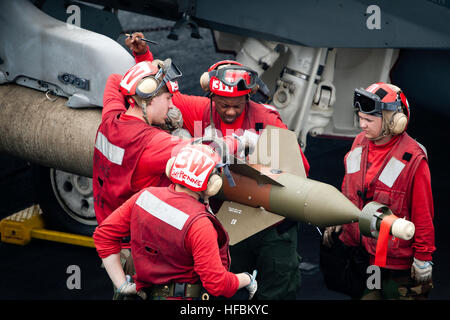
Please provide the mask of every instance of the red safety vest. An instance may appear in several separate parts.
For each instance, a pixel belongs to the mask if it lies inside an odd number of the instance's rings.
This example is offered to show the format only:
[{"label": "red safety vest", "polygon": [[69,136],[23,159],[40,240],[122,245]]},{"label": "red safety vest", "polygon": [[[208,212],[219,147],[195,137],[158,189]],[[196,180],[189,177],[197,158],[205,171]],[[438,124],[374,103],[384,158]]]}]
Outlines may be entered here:
[{"label": "red safety vest", "polygon": [[[396,216],[410,220],[411,189],[415,173],[421,160],[427,157],[424,151],[405,131],[392,147],[385,159],[379,171],[369,184],[365,183],[365,176],[369,144],[369,140],[365,138],[364,133],[360,133],[355,139],[350,152],[344,157],[346,172],[342,188],[343,194],[348,198],[360,209],[368,202],[375,201],[388,206]],[[411,266],[413,258],[412,240],[407,241],[390,237],[388,245],[386,268],[397,269],[406,269]],[[340,238],[347,246],[357,246],[361,243],[371,256],[372,263],[375,255],[377,240],[369,237],[361,236],[357,223],[344,225]],[[367,190],[364,190],[364,185],[368,185]]]},{"label": "red safety vest", "polygon": [[[155,134],[161,129],[150,126],[138,119],[134,120],[120,121],[117,114],[113,114],[102,121],[97,132],[93,161],[93,184],[94,206],[97,220],[99,224],[117,208],[139,190],[134,190],[131,183],[132,177],[145,146],[149,144]],[[164,173],[161,176],[161,180],[168,180]]]},{"label": "red safety vest", "polygon": [[227,233],[215,216],[206,211],[205,205],[185,194],[175,192],[172,185],[168,187],[148,187],[137,199],[132,210],[130,223],[131,241],[131,249],[136,271],[136,277],[137,289],[155,284],[163,284],[171,282],[184,283],[197,283],[201,280],[194,270],[194,262],[192,254],[185,249],[185,238],[188,231],[193,222],[202,217],[209,218],[217,232],[220,257],[224,266],[228,270],[230,265],[229,250],[229,238]]},{"label": "red safety vest", "polygon": [[[274,124],[274,118],[278,118],[281,122],[280,116],[278,112],[275,108],[269,105],[265,105],[249,100],[245,108],[245,117],[242,124],[241,129],[246,130],[254,129],[258,134],[260,130],[264,129],[267,124]],[[208,105],[204,111],[202,121],[202,134],[204,134],[204,130],[211,124],[211,109]],[[220,116],[217,111],[213,107],[213,121],[216,129],[221,130],[221,124],[222,122]]]}]

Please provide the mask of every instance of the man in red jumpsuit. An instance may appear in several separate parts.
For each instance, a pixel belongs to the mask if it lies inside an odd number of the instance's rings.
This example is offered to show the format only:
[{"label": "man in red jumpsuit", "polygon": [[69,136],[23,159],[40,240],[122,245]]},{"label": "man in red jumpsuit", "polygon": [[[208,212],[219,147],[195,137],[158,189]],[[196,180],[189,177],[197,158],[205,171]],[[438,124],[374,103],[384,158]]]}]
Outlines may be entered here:
[{"label": "man in red jumpsuit", "polygon": [[[106,271],[117,288],[118,293],[125,295],[139,294],[141,298],[158,299],[207,299],[208,295],[217,296],[233,297],[240,288],[247,288],[246,297],[251,298],[257,290],[256,272],[235,274],[228,271],[230,264],[227,233],[215,216],[208,212],[206,205],[200,201],[216,194],[221,188],[222,180],[218,173],[217,166],[220,162],[220,157],[207,145],[195,144],[183,147],[177,155],[169,160],[166,167],[166,174],[175,183],[167,187],[148,187],[134,195],[102,222],[97,228],[94,234],[96,248],[104,263]],[[131,236],[132,255],[136,270],[133,283],[125,274],[121,266],[119,255],[122,237]]]},{"label": "man in red jumpsuit", "polygon": [[[113,74],[109,76],[105,88],[102,115],[102,121],[98,129],[94,151],[93,176],[94,206],[97,220],[99,224],[114,210],[136,192],[147,186],[166,186],[171,183],[164,174],[165,164],[172,154],[172,150],[180,144],[186,143],[161,129],[160,125],[164,124],[169,109],[173,106],[171,100],[175,79],[170,79],[162,72],[164,65],[158,65],[147,62],[143,62],[134,66],[124,75]],[[175,68],[171,63],[167,62],[166,68]],[[131,105],[126,109],[125,100]]]},{"label": "man in red jumpsuit", "polygon": [[[209,97],[191,96],[178,92],[174,94],[172,100],[174,104],[181,112],[183,116],[183,126],[195,137],[217,133],[218,136],[228,136],[234,134],[241,136],[245,139],[256,140],[262,129],[269,125],[287,129],[286,125],[282,121],[278,112],[274,107],[254,102],[248,97],[258,89],[259,79],[257,73],[235,61],[221,61],[210,67],[208,71],[202,75],[200,82],[203,89],[210,93]],[[289,299],[294,300],[300,285],[299,257],[297,251],[297,223],[286,220],[279,225],[265,230],[231,247],[230,250],[233,262],[231,267],[233,272],[240,272],[251,269],[259,269],[259,287],[257,295],[257,299]],[[143,37],[143,33],[136,33],[126,39],[126,45],[132,50],[137,62],[154,60],[147,45],[138,39]],[[309,163],[300,149],[305,170],[308,175]]]},{"label": "man in red jumpsuit", "polygon": [[[426,297],[432,285],[432,254],[435,250],[433,218],[434,213],[430,173],[425,149],[405,132],[410,116],[410,108],[405,95],[397,86],[384,83],[376,83],[365,89],[355,89],[354,106],[358,113],[360,126],[363,130],[355,139],[351,149],[344,159],[346,171],[341,191],[360,209],[369,201],[375,201],[388,206],[396,216],[412,221],[415,226],[415,234],[412,240],[389,239],[385,266],[381,270],[381,289],[365,290],[362,299],[420,299]],[[374,264],[377,251],[377,240],[360,235],[357,223],[353,223],[338,227],[327,228],[324,235],[324,244],[330,247],[333,243],[332,233],[340,232],[339,239],[348,247],[362,247],[370,256],[369,264]]]}]

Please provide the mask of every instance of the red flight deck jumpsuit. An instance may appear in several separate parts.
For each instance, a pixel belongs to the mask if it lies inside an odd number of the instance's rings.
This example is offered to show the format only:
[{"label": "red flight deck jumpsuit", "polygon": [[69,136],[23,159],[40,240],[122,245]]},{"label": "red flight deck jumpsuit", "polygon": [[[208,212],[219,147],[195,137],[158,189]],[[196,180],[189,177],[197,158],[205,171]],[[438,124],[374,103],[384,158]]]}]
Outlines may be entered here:
[{"label": "red flight deck jumpsuit", "polygon": [[[355,139],[351,151],[345,156],[346,174],[343,182],[342,191],[360,210],[368,201],[375,201],[388,206],[395,215],[413,222],[416,228],[414,238],[408,241],[397,239],[395,241],[389,240],[387,253],[386,268],[399,270],[411,268],[413,257],[425,261],[431,261],[434,249],[433,204],[431,189],[431,181],[426,154],[416,141],[405,132],[402,135],[396,136],[384,145],[376,145],[364,137],[364,133],[360,133]],[[340,238],[347,246],[357,246],[361,243],[371,257],[370,263],[373,265],[377,240],[364,236],[360,237],[357,223],[344,225]]]},{"label": "red flight deck jumpsuit", "polygon": [[131,234],[131,242],[132,254],[136,270],[135,280],[137,290],[148,287],[153,284],[182,283],[202,283],[203,287],[212,295],[230,297],[236,293],[239,283],[237,276],[228,271],[230,263],[228,247],[228,235],[216,218],[206,211],[205,205],[185,193],[175,191],[174,184],[167,187],[149,187],[136,194],[110,215],[96,230],[94,234],[94,241],[100,257],[105,258],[120,251],[120,242],[122,238]]},{"label": "red flight deck jumpsuit", "polygon": [[124,114],[126,110],[124,96],[119,90],[119,86],[122,76],[117,74],[111,74],[108,79],[105,87],[102,116],[102,121],[98,129],[94,151],[93,176],[93,184],[94,206],[97,220],[99,224],[113,211],[135,193],[148,186],[166,186],[170,184],[170,180],[165,176],[165,167],[168,160],[183,146],[188,142],[173,136],[158,127],[147,125],[143,120]]}]

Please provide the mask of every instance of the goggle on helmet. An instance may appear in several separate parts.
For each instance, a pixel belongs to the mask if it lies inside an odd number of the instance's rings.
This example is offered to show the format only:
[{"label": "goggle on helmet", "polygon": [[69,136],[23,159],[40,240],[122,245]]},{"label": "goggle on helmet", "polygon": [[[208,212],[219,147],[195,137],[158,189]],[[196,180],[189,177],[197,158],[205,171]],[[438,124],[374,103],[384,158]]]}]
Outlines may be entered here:
[{"label": "goggle on helmet", "polygon": [[402,91],[397,92],[391,88],[388,84],[380,82],[381,83],[376,83],[370,86],[366,89],[355,89],[354,94],[353,106],[355,110],[367,114],[382,117],[382,110],[403,112],[409,120],[409,106],[406,98]]},{"label": "goggle on helmet", "polygon": [[201,86],[206,90],[216,95],[228,97],[237,97],[249,94],[259,88],[263,89],[263,93],[268,94],[268,90],[264,83],[259,78],[257,72],[235,61],[229,60],[224,60],[212,65],[202,76],[200,80]]}]

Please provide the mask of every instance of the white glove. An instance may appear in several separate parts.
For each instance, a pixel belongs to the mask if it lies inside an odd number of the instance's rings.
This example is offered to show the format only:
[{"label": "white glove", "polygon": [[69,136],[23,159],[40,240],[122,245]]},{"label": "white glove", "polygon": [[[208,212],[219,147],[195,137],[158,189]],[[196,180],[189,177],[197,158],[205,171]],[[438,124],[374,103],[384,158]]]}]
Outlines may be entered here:
[{"label": "white glove", "polygon": [[136,288],[136,284],[131,282],[131,278],[128,274],[126,277],[126,281],[115,291],[123,295],[136,295],[137,293]]},{"label": "white glove", "polygon": [[233,134],[233,137],[237,139],[239,141],[239,145],[238,150],[236,153],[239,157],[243,158],[246,154],[252,154],[254,151],[256,147],[259,137],[259,135],[251,131],[247,130],[245,130],[243,135],[242,136],[238,136],[235,134]]},{"label": "white glove", "polygon": [[430,261],[422,261],[418,259],[414,258],[414,261],[411,268],[411,277],[418,283],[423,283],[431,280],[432,276],[432,267],[433,263]]},{"label": "white glove", "polygon": [[335,233],[339,233],[342,228],[342,226],[338,225],[339,226],[335,226],[327,227],[324,232],[323,237],[323,245],[328,246],[330,249],[333,243],[333,239],[332,234]]},{"label": "white glove", "polygon": [[250,284],[244,287],[249,291],[249,299],[247,300],[251,300],[256,292],[257,290],[257,282],[256,280],[257,270],[255,270],[254,269],[253,274],[248,274],[250,273],[245,272],[250,278]]}]

